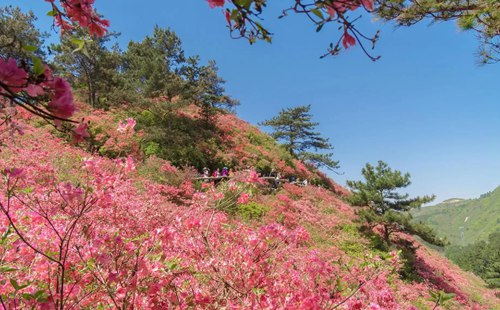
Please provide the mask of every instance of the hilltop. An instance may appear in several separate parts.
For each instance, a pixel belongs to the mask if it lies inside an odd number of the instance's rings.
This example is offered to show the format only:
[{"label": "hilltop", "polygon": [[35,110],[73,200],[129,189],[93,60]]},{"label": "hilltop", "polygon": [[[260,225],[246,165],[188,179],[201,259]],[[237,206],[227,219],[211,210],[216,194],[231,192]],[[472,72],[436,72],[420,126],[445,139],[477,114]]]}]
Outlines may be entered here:
[{"label": "hilltop", "polygon": [[422,208],[412,212],[415,220],[423,222],[435,229],[440,235],[445,236],[453,245],[465,245],[474,243],[482,240],[486,241],[491,233],[498,231],[500,223],[500,186],[491,192],[482,195],[476,199],[461,199],[457,198],[449,199],[439,204]]},{"label": "hilltop", "polygon": [[[3,281],[0,293],[8,302],[29,306],[37,302],[47,307],[58,300],[49,289],[47,279],[61,276],[56,253],[61,253],[65,260],[63,295],[67,304],[83,307],[123,307],[154,308],[177,307],[322,309],[336,307],[351,309],[432,309],[437,302],[431,293],[441,291],[456,296],[445,306],[450,309],[493,309],[498,302],[493,290],[486,289],[482,280],[461,270],[438,253],[422,245],[411,236],[399,235],[406,245],[401,253],[380,247],[380,235],[364,231],[354,209],[342,200],[348,192],[322,174],[292,158],[266,134],[233,114],[225,113],[218,116],[213,127],[180,127],[177,138],[183,133],[209,131],[215,134],[212,141],[223,140],[222,144],[201,140],[192,144],[151,146],[147,122],[139,118],[153,118],[145,110],[123,107],[108,111],[94,109],[80,103],[80,116],[91,120],[91,137],[77,145],[51,126],[25,113],[19,121],[24,135],[4,136],[0,162],[4,175],[2,186],[8,189],[8,195],[2,195],[0,202],[15,211],[17,223],[26,239],[37,246],[38,253],[18,239],[2,216],[3,270],[7,272],[10,282]],[[275,167],[284,173],[314,180],[317,184],[303,187],[287,183],[273,190],[257,175],[252,166],[262,171]],[[196,164],[204,165],[206,159],[211,159],[211,166],[228,165],[233,171],[231,180],[216,185],[194,180],[198,173]],[[195,108],[177,112],[178,124],[193,124],[200,120]],[[200,160],[191,167],[180,161],[174,164],[180,150],[187,148]],[[69,252],[60,251],[58,240],[67,229],[72,229],[73,237],[62,246]],[[170,153],[172,161],[160,158]]]}]

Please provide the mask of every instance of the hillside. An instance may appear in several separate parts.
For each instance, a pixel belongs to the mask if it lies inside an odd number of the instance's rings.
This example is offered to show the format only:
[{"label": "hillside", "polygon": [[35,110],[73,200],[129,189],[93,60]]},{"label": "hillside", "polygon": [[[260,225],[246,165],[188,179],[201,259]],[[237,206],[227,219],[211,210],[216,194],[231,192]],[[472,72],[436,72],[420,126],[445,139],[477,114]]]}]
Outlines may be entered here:
[{"label": "hillside", "polygon": [[500,229],[500,186],[493,191],[483,195],[479,198],[475,199],[459,199],[455,198],[447,200],[437,205],[426,207],[413,211],[413,215],[415,220],[424,222],[436,230],[440,234],[447,237],[451,244],[458,245],[465,245],[474,243],[481,240],[487,240],[490,234]]},{"label": "hillside", "polygon": [[[436,303],[430,292],[453,293],[455,297],[446,304],[446,309],[494,309],[499,302],[493,290],[486,289],[481,279],[462,271],[435,251],[425,248],[410,236],[400,234],[399,239],[407,246],[402,253],[379,247],[380,235],[364,231],[358,220],[355,209],[343,202],[346,190],[287,156],[274,141],[258,129],[230,114],[221,115],[216,124],[217,135],[227,141],[217,150],[196,149],[197,154],[214,154],[215,163],[231,164],[232,179],[217,185],[195,181],[196,171],[186,166],[176,167],[170,162],[153,155],[145,155],[141,144],[148,132],[135,129],[136,122],[129,117],[138,113],[128,108],[109,111],[94,110],[81,103],[79,116],[92,119],[92,136],[77,146],[51,126],[22,112],[19,121],[25,134],[3,135],[0,163],[3,174],[0,201],[4,213],[0,219],[2,251],[0,295],[7,308],[50,307],[62,303],[84,309],[128,308],[153,309],[178,308],[386,309],[433,309]],[[280,168],[285,173],[321,180],[324,186],[298,186],[289,183],[274,191],[251,169],[241,169],[247,166]],[[196,110],[182,114],[188,119],[196,120]]]}]

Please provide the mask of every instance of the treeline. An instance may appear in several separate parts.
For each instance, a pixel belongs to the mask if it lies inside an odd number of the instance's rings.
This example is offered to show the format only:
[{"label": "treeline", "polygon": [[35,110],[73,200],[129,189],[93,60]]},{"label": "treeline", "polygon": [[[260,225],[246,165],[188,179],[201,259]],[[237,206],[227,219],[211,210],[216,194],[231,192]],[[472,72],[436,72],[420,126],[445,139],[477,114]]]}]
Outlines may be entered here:
[{"label": "treeline", "polygon": [[[140,143],[145,156],[153,155],[169,160],[177,166],[189,165],[200,168],[204,166],[212,167],[223,164],[214,156],[219,150],[221,134],[214,125],[217,115],[231,112],[238,102],[227,94],[224,87],[225,82],[219,75],[215,60],[202,63],[198,55],[188,56],[184,51],[181,40],[174,31],[156,26],[151,35],[146,36],[142,41],[131,41],[123,51],[117,43],[118,33],[111,33],[101,38],[91,36],[82,29],[65,32],[58,44],[45,45],[44,39],[48,37],[35,27],[36,18],[31,12],[25,13],[18,8],[9,6],[0,8],[0,58],[15,58],[21,64],[31,64],[33,52],[44,62],[49,64],[54,73],[67,79],[78,97],[97,109],[126,111],[127,117],[132,117],[137,120],[137,128],[143,131]],[[95,126],[91,126],[89,144],[93,151],[106,152],[93,137],[103,133]],[[194,106],[196,110],[196,117],[187,117],[181,112]],[[101,155],[114,156],[110,152]]]},{"label": "treeline", "polygon": [[207,118],[216,113],[218,109],[230,109],[239,103],[225,94],[224,81],[218,74],[218,70],[215,61],[210,61],[206,64],[201,64],[199,55],[186,56],[182,47],[181,40],[172,30],[155,26],[152,36],[147,36],[140,42],[130,41],[126,50],[122,51],[116,43],[112,44],[119,34],[113,32],[102,38],[90,38],[84,31],[80,30],[64,35],[60,44],[50,46],[49,51],[54,57],[52,62],[57,72],[68,78],[74,88],[84,90],[88,103],[95,107],[108,107],[113,104],[128,103],[139,103],[146,98],[163,98],[166,102],[193,103],[199,106]]},{"label": "treeline", "polygon": [[500,232],[496,232],[489,235],[488,241],[482,241],[466,246],[461,246],[453,245],[446,248],[446,256],[466,271],[470,271],[481,277],[491,288],[500,288]]},{"label": "treeline", "polygon": [[[239,103],[225,93],[224,85],[225,81],[219,76],[215,60],[202,65],[199,56],[186,56],[179,37],[171,29],[163,29],[157,26],[151,35],[138,42],[131,41],[125,50],[121,51],[117,44],[112,44],[119,34],[111,34],[101,38],[85,39],[76,39],[89,37],[81,31],[66,35],[58,45],[51,45],[50,51],[54,56],[52,63],[56,71],[65,76],[73,86],[92,107],[105,109],[127,105],[127,112],[137,120],[137,127],[145,133],[140,142],[145,156],[155,156],[169,160],[177,166],[190,165],[200,169],[204,166],[213,166],[224,165],[214,156],[217,152],[220,136],[214,123],[217,115],[230,111]],[[187,117],[179,112],[191,105],[197,106],[200,116],[197,118]]]}]

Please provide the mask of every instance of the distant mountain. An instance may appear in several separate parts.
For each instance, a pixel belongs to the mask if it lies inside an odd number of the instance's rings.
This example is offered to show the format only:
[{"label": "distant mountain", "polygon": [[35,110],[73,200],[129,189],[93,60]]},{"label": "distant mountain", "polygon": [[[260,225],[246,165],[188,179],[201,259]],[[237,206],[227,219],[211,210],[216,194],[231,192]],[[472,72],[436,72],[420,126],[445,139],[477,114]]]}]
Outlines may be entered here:
[{"label": "distant mountain", "polygon": [[412,212],[415,220],[424,222],[436,230],[438,234],[447,237],[451,244],[460,245],[465,245],[473,243],[480,240],[487,240],[489,234],[500,230],[500,186],[493,191],[482,195],[476,199],[466,199],[454,198],[446,200],[441,203],[434,206],[425,207]]}]

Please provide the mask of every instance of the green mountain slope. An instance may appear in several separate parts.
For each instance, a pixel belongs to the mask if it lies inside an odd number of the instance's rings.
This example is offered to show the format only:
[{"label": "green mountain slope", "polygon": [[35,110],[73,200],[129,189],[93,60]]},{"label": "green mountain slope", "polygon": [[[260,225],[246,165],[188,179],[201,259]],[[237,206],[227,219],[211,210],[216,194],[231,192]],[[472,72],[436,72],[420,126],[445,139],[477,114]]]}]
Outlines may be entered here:
[{"label": "green mountain slope", "polygon": [[496,231],[500,230],[500,186],[493,191],[483,195],[479,198],[466,200],[457,198],[449,199],[437,205],[422,208],[413,212],[414,220],[424,222],[436,230],[439,234],[447,237],[451,244],[460,245],[470,244],[480,240],[487,240],[488,235]]}]

